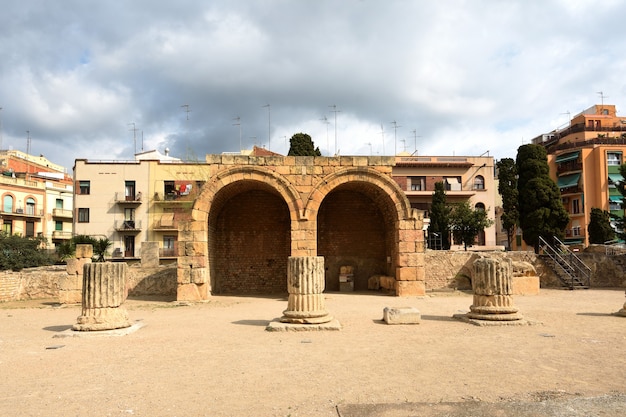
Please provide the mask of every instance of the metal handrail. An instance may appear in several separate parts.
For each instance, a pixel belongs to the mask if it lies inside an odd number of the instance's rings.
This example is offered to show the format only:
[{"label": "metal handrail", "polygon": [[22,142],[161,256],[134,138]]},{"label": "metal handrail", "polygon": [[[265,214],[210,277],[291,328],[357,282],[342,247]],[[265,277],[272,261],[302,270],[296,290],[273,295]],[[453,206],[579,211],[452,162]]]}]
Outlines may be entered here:
[{"label": "metal handrail", "polygon": [[590,286],[591,269],[573,252],[562,242],[558,238],[553,237],[554,240],[564,252],[559,252],[541,237],[539,238],[540,246],[547,255],[570,277],[571,281],[570,286],[574,288],[575,280],[578,279],[584,285],[588,287]]}]

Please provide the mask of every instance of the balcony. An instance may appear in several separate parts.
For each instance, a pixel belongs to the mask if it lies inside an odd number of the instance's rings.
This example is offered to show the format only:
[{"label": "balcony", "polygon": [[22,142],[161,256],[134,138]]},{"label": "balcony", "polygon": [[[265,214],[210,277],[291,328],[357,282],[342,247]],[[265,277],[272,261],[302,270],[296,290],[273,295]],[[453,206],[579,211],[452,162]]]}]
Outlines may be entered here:
[{"label": "balcony", "polygon": [[572,162],[563,163],[561,164],[557,164],[557,175],[560,175],[567,172],[572,172],[581,171],[582,169],[582,162],[574,161]]},{"label": "balcony", "polygon": [[130,205],[138,205],[142,203],[142,196],[141,192],[138,192],[134,195],[128,195],[127,196],[125,192],[116,192],[115,195],[115,201],[117,204]]},{"label": "balcony", "polygon": [[[446,195],[451,197],[455,196],[460,197],[470,197],[475,195],[477,191],[485,191],[484,187],[482,188],[476,188],[473,183],[472,186],[462,187],[459,183],[457,187],[451,187],[450,185],[446,185]],[[434,191],[434,185],[431,187],[426,186],[424,187],[419,187],[411,186],[410,189],[405,190],[405,194],[408,196],[432,196],[435,190]]]},{"label": "balcony", "polygon": [[179,245],[175,244],[174,248],[159,248],[159,257],[162,258],[174,258],[178,256],[178,246]]},{"label": "balcony", "polygon": [[72,210],[54,208],[52,212],[52,216],[54,217],[61,218],[69,218],[69,219],[73,218],[73,214]]},{"label": "balcony", "polygon": [[0,213],[4,216],[11,216],[23,218],[28,218],[37,220],[41,220],[44,215],[43,210],[39,210],[27,208],[25,211],[24,208],[18,208],[11,211],[5,211],[3,208]]},{"label": "balcony", "polygon": [[119,232],[140,232],[141,230],[141,221],[133,220],[121,220],[115,222],[115,230]]},{"label": "balcony", "polygon": [[52,233],[52,239],[59,240],[70,240],[72,237],[72,232],[68,231],[62,231],[54,230]]},{"label": "balcony", "polygon": [[173,214],[163,214],[160,219],[155,221],[152,227],[152,231],[157,231],[174,232],[178,231],[178,221],[174,221]]},{"label": "balcony", "polygon": [[156,204],[167,205],[180,206],[186,204],[193,204],[196,194],[180,195],[174,192],[172,193],[163,193],[155,192],[153,200]]}]

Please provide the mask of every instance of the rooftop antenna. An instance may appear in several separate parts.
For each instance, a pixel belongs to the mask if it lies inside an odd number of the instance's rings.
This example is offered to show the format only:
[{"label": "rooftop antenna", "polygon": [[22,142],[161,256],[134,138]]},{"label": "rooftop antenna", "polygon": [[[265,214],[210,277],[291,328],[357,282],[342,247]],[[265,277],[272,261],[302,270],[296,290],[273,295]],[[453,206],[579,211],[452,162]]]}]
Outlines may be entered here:
[{"label": "rooftop antenna", "polygon": [[238,116],[232,119],[238,123],[234,123],[233,126],[238,126],[239,128],[239,134],[240,152],[241,154],[242,146],[242,132],[241,127],[240,116]]},{"label": "rooftop antenna", "polygon": [[337,113],[341,111],[339,109],[338,111],[335,104],[331,105],[328,106],[333,108],[334,109],[329,112],[334,113],[334,118],[335,136],[335,148],[334,146],[335,151],[335,155],[337,155]]},{"label": "rooftop antenna", "polygon": [[385,143],[384,130],[382,122],[381,124],[381,133],[380,131],[382,138],[382,143],[383,157],[385,154]]},{"label": "rooftop antenna", "polygon": [[322,120],[326,125],[327,141],[327,149],[329,154],[330,154],[329,137],[328,131],[328,127],[330,123],[325,115],[324,117],[318,120]]},{"label": "rooftop antenna", "polygon": [[604,98],[606,98],[609,96],[605,96],[602,91],[600,91],[596,93],[600,96],[601,100],[601,114],[603,109]]},{"label": "rooftop antenna", "polygon": [[402,126],[398,126],[396,121],[395,120],[390,123],[394,126],[394,156],[397,155],[397,142],[396,138],[397,128]]},{"label": "rooftop antenna", "polygon": [[271,106],[269,103],[261,107],[267,107],[268,109],[268,150],[272,151],[271,150]]},{"label": "rooftop antenna", "polygon": [[189,114],[191,111],[188,104],[181,105],[181,107],[185,109],[183,110],[186,114],[186,119],[188,122],[189,118]]},{"label": "rooftop antenna", "polygon": [[417,138],[422,136],[418,136],[416,133],[416,129],[415,129],[411,131],[413,133],[414,139],[415,149],[412,155],[417,155]]},{"label": "rooftop antenna", "polygon": [[133,128],[128,130],[133,131],[134,147],[134,154],[138,153],[137,152],[136,145],[136,131],[138,130],[134,122],[128,123],[129,127],[131,124],[133,127]]},{"label": "rooftop antenna", "polygon": [[142,129],[141,134],[141,150],[143,153],[144,149],[144,132]]},{"label": "rooftop antenna", "polygon": [[370,155],[372,155],[372,144],[373,143],[369,142],[365,144],[368,145],[369,145],[370,149]]},{"label": "rooftop antenna", "polygon": [[30,131],[28,130],[26,131],[27,135],[27,141],[26,150],[26,154],[30,155],[31,147],[31,142]]}]

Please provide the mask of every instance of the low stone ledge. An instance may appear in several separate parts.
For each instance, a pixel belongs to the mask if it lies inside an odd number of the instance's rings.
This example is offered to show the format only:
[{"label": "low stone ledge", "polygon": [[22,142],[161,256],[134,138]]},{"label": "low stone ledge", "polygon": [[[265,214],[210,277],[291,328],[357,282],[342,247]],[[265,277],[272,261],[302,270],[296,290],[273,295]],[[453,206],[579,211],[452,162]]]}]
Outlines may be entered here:
[{"label": "low stone ledge", "polygon": [[342,329],[341,325],[337,319],[334,319],[330,321],[325,323],[315,324],[307,324],[289,323],[281,322],[279,318],[270,322],[266,327],[266,331],[275,332],[298,331],[338,331]]}]

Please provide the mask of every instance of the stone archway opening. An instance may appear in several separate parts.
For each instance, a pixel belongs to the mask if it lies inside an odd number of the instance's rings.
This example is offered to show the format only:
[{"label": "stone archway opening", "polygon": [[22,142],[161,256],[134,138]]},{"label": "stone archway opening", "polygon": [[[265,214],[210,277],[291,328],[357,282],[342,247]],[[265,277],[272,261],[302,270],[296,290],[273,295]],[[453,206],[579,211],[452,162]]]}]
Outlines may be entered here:
[{"label": "stone archway opening", "polygon": [[351,267],[355,291],[364,291],[368,289],[368,279],[374,275],[394,275],[395,265],[393,261],[396,257],[397,252],[395,234],[397,211],[390,197],[374,184],[357,181],[352,181],[338,186],[326,195],[320,206],[317,216],[317,253],[325,258],[325,283],[327,291],[340,291],[340,271],[343,266]]},{"label": "stone archway opening", "polygon": [[254,180],[242,180],[227,185],[219,190],[212,202],[208,218],[208,244],[210,281],[213,294],[242,294],[267,295],[287,292],[287,262],[291,249],[290,225],[291,223],[289,209],[283,197],[273,188],[262,182]]}]

